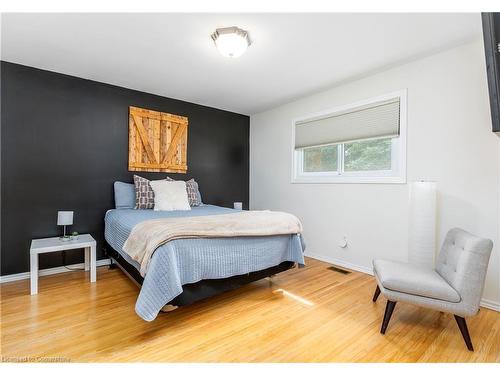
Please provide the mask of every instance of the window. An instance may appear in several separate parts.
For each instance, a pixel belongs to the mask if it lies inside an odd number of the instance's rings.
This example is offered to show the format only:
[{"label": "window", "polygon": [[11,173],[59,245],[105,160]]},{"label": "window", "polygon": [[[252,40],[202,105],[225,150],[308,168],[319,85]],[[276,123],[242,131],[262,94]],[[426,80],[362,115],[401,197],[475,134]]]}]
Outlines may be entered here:
[{"label": "window", "polygon": [[404,183],[406,179],[405,174],[406,155],[405,151],[406,139],[406,92],[402,91],[394,94],[387,95],[351,105],[341,107],[319,114],[308,116],[293,122],[293,160],[292,183],[334,183],[338,182],[361,183]]},{"label": "window", "polygon": [[370,140],[350,143],[344,145],[344,171],[388,171],[392,170],[392,140],[389,138],[383,138],[381,139]]},{"label": "window", "polygon": [[327,145],[325,146],[321,146],[306,148],[303,151],[304,156],[303,171],[307,173],[310,172],[330,172],[338,170],[338,145]]}]

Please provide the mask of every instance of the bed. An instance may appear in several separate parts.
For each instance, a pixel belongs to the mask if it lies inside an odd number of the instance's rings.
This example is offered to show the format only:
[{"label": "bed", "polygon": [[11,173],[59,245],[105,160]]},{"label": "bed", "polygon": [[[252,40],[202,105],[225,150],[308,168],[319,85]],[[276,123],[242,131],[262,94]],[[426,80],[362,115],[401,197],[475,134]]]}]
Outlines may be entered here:
[{"label": "bed", "polygon": [[151,257],[147,273],[142,277],[139,271],[141,265],[123,251],[123,247],[134,226],[142,222],[154,219],[229,214],[236,210],[205,204],[187,211],[165,211],[122,209],[112,209],[107,212],[105,218],[105,238],[108,245],[107,252],[111,259],[130,277],[141,287],[135,308],[136,313],[146,321],[153,321],[165,305],[181,306],[190,304],[202,299],[233,289],[245,284],[289,269],[297,265],[304,265],[303,249],[305,249],[301,234],[295,234],[249,237],[197,238],[186,238],[173,240],[158,247]]}]

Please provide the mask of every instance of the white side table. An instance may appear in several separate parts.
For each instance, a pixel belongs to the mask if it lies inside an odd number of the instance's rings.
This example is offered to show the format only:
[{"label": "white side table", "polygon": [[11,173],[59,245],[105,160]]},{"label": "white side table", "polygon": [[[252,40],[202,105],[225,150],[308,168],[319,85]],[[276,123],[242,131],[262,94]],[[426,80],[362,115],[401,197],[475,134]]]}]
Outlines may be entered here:
[{"label": "white side table", "polygon": [[90,282],[96,282],[96,242],[90,234],[83,234],[72,240],[63,241],[56,237],[32,240],[30,250],[30,269],[31,291],[31,295],[38,294],[38,254],[74,249],[83,248],[85,249],[85,271],[90,270]]}]

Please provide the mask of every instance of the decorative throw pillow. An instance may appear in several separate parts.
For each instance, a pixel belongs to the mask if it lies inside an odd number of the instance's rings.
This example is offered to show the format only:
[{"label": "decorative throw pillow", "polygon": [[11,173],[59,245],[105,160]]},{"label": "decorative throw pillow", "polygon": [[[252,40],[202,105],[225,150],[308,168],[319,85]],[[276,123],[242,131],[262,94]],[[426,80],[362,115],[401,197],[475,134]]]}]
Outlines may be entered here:
[{"label": "decorative throw pillow", "polygon": [[135,205],[135,209],[154,209],[154,193],[150,185],[150,181],[145,178],[135,175],[134,174],[135,198],[136,198]]},{"label": "decorative throw pillow", "polygon": [[[201,195],[199,191],[198,183],[193,179],[189,179],[191,180],[186,181],[186,189],[190,206],[193,207],[199,206],[202,204]],[[167,177],[168,182],[169,181],[177,181],[169,177]]]},{"label": "decorative throw pillow", "polygon": [[193,179],[186,181],[187,196],[188,195],[189,202],[191,207],[199,206],[202,204],[201,195],[199,191],[198,183]]},{"label": "decorative throw pillow", "polygon": [[161,180],[159,181],[150,181],[150,185],[154,193],[154,211],[191,210],[188,199],[186,188],[186,183],[183,181],[173,181]]},{"label": "decorative throw pillow", "polygon": [[115,209],[133,209],[135,205],[135,188],[134,184],[131,184],[118,181],[114,181],[114,187]]}]

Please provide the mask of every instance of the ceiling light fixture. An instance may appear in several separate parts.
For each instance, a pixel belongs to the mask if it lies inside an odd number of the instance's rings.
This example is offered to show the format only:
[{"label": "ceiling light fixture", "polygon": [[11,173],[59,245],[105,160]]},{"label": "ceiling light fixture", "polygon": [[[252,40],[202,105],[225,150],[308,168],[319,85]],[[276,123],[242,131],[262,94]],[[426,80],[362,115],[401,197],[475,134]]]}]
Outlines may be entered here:
[{"label": "ceiling light fixture", "polygon": [[251,44],[248,32],[235,26],[231,27],[219,28],[211,35],[211,37],[220,53],[224,56],[234,58],[241,56]]}]

